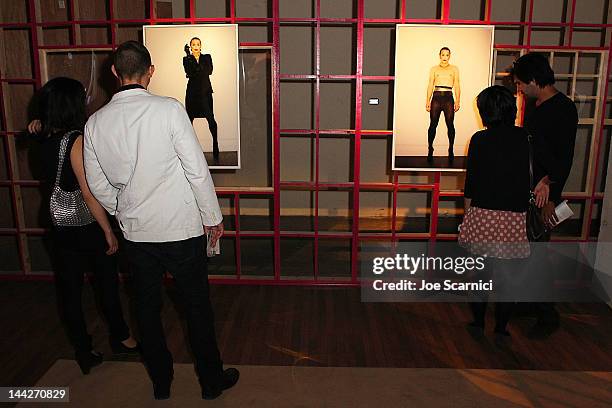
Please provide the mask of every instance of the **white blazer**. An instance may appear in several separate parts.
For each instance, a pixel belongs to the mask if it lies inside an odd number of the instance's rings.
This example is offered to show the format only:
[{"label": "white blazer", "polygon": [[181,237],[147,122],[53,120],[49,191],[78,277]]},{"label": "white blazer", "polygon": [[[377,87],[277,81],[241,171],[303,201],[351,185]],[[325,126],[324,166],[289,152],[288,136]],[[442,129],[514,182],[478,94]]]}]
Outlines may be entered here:
[{"label": "white blazer", "polygon": [[211,226],[221,224],[222,216],[212,180],[204,155],[183,105],[175,99],[153,95],[141,88],[124,90],[115,94],[109,103],[92,115],[87,122],[84,133],[84,159],[87,182],[93,194],[110,214],[115,215],[126,239],[137,242],[159,242],[178,241],[203,235],[203,225]]}]

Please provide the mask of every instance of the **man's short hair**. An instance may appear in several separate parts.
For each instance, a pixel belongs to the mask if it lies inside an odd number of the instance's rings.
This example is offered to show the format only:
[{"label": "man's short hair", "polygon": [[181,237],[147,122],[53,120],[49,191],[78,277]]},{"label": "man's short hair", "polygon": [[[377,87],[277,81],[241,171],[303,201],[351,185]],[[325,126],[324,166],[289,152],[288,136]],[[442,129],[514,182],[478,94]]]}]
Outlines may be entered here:
[{"label": "man's short hair", "polygon": [[555,83],[554,72],[550,66],[547,58],[541,54],[535,53],[528,53],[517,59],[513,64],[510,74],[514,77],[525,83],[529,83],[533,80],[541,88]]},{"label": "man's short hair", "polygon": [[483,90],[477,97],[477,106],[484,125],[487,127],[493,127],[501,125],[505,125],[510,126],[514,125],[517,114],[516,100],[512,92],[505,87],[498,85],[494,85]]},{"label": "man's short hair", "polygon": [[450,54],[451,52],[450,48],[446,47],[442,47],[439,52],[439,55],[441,55],[442,51],[447,50]]},{"label": "man's short hair", "polygon": [[142,77],[148,70],[152,64],[150,54],[146,47],[137,41],[128,41],[121,44],[114,53],[114,58],[113,63],[118,76],[121,78],[133,79]]}]

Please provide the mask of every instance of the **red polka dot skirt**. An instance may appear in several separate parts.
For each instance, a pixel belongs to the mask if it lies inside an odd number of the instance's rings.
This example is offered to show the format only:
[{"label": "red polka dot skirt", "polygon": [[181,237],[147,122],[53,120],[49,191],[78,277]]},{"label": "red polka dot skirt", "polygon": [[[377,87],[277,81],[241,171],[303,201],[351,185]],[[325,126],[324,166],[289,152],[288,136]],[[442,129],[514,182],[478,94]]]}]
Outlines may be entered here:
[{"label": "red polka dot skirt", "polygon": [[527,258],[530,254],[530,247],[526,231],[526,213],[478,208],[471,206],[467,211],[459,231],[458,243],[472,253],[483,256],[506,259]]}]

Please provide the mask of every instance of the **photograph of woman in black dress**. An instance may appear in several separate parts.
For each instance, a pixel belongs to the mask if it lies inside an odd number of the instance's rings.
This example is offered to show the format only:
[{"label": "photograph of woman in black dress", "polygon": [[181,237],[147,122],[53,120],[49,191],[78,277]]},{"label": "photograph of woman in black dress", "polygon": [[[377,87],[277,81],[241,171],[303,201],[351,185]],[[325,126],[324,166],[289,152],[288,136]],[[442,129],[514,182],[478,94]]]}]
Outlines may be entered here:
[{"label": "photograph of woman in black dress", "polygon": [[213,66],[212,59],[210,54],[201,54],[202,48],[201,40],[197,37],[193,37],[188,44],[185,44],[184,50],[186,54],[183,58],[183,65],[186,76],[188,80],[185,99],[185,104],[188,115],[193,124],[194,118],[206,118],[208,123],[209,129],[213,139],[213,156],[215,161],[219,161],[219,150],[217,136],[217,124],[214,117],[213,104],[213,90],[209,76],[213,74]]}]

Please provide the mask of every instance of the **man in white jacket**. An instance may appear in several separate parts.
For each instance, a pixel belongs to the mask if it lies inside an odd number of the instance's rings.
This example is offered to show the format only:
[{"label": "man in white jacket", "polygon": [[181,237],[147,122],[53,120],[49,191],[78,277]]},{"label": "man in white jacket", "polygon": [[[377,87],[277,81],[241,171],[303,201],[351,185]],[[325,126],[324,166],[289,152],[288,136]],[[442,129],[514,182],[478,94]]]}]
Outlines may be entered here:
[{"label": "man in white jacket", "polygon": [[224,370],[217,345],[207,276],[204,233],[209,231],[213,245],[223,234],[222,217],[210,172],[188,116],[182,104],[171,98],[152,95],[146,89],[155,70],[148,50],[139,42],[129,41],[120,45],[115,53],[112,70],[121,82],[121,86],[110,102],[90,117],[85,128],[84,157],[87,181],[94,196],[116,218],[127,241],[126,247],[135,289],[137,318],[140,330],[143,357],[153,383],[155,399],[168,399],[173,376],[172,357],[167,348],[161,320],[161,291],[163,275],[166,270],[172,274],[185,302],[190,342],[204,399],[214,399],[238,381],[239,373],[233,368]]}]

